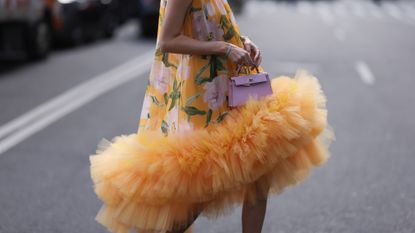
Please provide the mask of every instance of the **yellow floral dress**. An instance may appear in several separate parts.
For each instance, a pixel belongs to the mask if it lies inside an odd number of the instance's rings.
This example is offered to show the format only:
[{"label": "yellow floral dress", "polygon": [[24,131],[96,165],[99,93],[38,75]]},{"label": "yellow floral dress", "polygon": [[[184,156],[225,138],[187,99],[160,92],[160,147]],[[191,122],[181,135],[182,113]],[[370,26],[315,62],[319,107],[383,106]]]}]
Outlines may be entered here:
[{"label": "yellow floral dress", "polygon": [[[206,127],[221,122],[229,111],[226,100],[228,80],[230,76],[234,75],[235,65],[223,56],[213,55],[204,56],[168,53],[162,53],[157,47],[148,83],[139,124],[139,130],[159,130],[166,135],[178,131],[184,131],[202,127]],[[185,17],[182,34],[192,38],[205,41],[226,41],[243,48],[240,32],[228,3],[224,0],[194,0]],[[164,18],[164,13],[167,0],[161,0],[161,4],[159,24],[159,31],[162,26]]]},{"label": "yellow floral dress", "polygon": [[[103,203],[95,219],[111,231],[118,233],[127,233],[131,230],[157,233],[169,231],[189,222],[197,209],[203,208],[202,215],[216,217],[247,200],[253,204],[268,194],[280,193],[287,187],[303,181],[314,167],[324,164],[329,156],[328,147],[331,137],[327,125],[326,99],[316,78],[304,72],[299,72],[294,78],[280,77],[271,80],[273,94],[258,100],[250,99],[245,105],[229,110],[226,99],[228,79],[235,74],[235,65],[222,56],[203,56],[162,53],[157,46],[144,100],[138,132],[119,136],[110,141],[103,139],[96,152],[90,156],[90,170],[95,192]],[[242,47],[240,32],[228,3],[224,0],[193,0],[184,20],[183,34],[199,40],[223,40]],[[159,27],[163,27],[164,11],[168,0],[161,0]]]}]

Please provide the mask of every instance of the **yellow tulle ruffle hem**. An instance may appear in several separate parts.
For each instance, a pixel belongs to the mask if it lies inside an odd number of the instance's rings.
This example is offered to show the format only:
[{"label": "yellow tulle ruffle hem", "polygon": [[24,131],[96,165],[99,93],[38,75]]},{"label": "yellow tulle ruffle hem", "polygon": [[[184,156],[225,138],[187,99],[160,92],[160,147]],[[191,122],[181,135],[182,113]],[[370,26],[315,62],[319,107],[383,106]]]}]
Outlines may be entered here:
[{"label": "yellow tulle ruffle hem", "polygon": [[91,172],[96,194],[104,203],[95,219],[113,232],[126,233],[129,229],[144,230],[148,232],[164,232],[189,221],[197,208],[203,207],[203,216],[214,217],[223,214],[245,200],[253,202],[269,193],[279,193],[286,187],[304,180],[313,167],[324,163],[328,157],[327,147],[332,137],[331,131],[327,129],[327,112],[325,106],[326,101],[317,79],[304,72],[299,72],[295,78],[281,77],[272,80],[273,95],[258,101],[251,98],[243,107],[232,109],[221,123],[217,125],[180,134],[173,134],[166,137],[159,132],[149,132],[118,136],[110,142],[103,139],[96,154],[90,156]]}]

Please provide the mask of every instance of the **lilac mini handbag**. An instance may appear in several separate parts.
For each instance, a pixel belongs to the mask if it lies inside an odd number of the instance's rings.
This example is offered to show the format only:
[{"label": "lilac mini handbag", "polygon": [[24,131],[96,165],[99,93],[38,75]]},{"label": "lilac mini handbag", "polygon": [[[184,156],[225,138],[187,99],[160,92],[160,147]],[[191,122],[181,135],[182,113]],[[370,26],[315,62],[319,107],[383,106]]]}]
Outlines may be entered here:
[{"label": "lilac mini handbag", "polygon": [[230,78],[228,89],[228,105],[231,107],[236,107],[244,104],[249,98],[251,96],[256,99],[269,95],[273,93],[268,73],[259,71],[258,67],[254,66],[257,72],[256,74],[252,74],[241,76],[239,76],[240,68],[242,67],[238,67],[237,72],[237,76]]}]

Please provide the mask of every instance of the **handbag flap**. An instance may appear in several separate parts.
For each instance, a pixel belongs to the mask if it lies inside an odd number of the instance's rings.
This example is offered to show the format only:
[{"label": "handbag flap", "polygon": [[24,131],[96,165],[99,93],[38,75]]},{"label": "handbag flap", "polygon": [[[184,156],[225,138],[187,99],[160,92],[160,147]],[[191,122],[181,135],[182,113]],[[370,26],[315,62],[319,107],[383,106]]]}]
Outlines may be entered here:
[{"label": "handbag flap", "polygon": [[232,77],[231,79],[235,84],[237,86],[248,86],[252,84],[256,84],[265,82],[269,81],[268,74],[264,72],[257,74],[253,74],[242,76]]}]

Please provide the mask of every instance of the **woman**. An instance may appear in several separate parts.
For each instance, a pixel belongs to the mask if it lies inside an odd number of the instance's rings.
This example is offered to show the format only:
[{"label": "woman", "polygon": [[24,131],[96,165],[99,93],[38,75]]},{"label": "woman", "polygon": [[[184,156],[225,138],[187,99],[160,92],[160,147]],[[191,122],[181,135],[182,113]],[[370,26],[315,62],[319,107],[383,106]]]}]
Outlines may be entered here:
[{"label": "woman", "polygon": [[[95,219],[113,232],[124,233],[133,228],[141,232],[184,232],[201,213],[213,217],[223,214],[235,205],[243,204],[242,227],[244,233],[261,233],[269,193],[279,193],[286,187],[302,181],[313,167],[325,163],[328,153],[321,139],[326,127],[325,99],[315,78],[300,72],[295,79],[283,77],[272,80],[273,94],[259,100],[251,99],[243,106],[233,109],[229,108],[227,102],[227,87],[229,78],[237,75],[237,66],[259,66],[261,62],[261,52],[254,43],[241,35],[227,0],[161,0],[158,36],[156,50],[140,118],[138,133],[119,136],[111,142],[105,141],[95,155],[91,156],[91,175],[95,185],[95,191],[104,204]],[[244,74],[256,72],[244,68]]]}]

